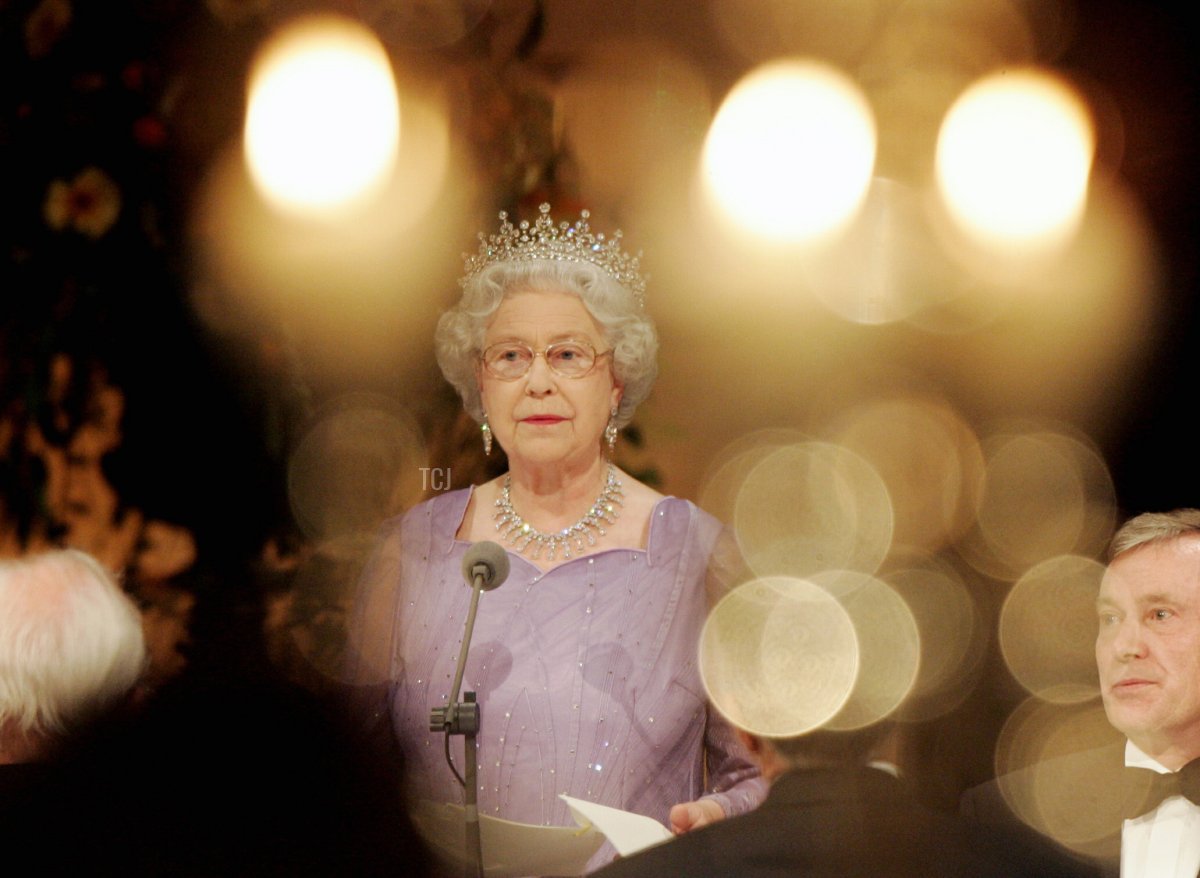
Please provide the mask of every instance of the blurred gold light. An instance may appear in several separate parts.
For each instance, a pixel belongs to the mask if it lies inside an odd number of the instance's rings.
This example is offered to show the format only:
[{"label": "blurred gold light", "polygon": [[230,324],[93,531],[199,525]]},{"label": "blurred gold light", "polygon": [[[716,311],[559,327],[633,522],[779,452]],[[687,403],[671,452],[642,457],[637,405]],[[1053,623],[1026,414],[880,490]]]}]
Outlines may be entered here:
[{"label": "blurred gold light", "polygon": [[996,433],[985,439],[986,480],[975,528],[958,544],[963,557],[978,570],[998,579],[1015,579],[1040,562],[1059,555],[1072,554],[1094,556],[1100,553],[1111,532],[1116,513],[1115,489],[1105,463],[1086,439],[1047,429],[1016,430]]},{"label": "blurred gold light", "polygon": [[758,575],[808,576],[821,571],[842,569],[874,573],[892,546],[893,522],[892,504],[885,483],[867,461],[849,450],[829,443],[810,442],[776,449],[756,463],[745,477],[735,501],[733,521],[738,542],[748,566]]},{"label": "blurred gold light", "polygon": [[895,513],[895,544],[935,551],[955,540],[971,525],[982,489],[984,468],[982,451],[970,426],[948,405],[932,399],[898,397],[871,401],[847,408],[834,422],[832,434],[838,443],[867,459],[887,484]]},{"label": "blurred gold light", "polygon": [[306,536],[315,543],[352,534],[371,534],[381,520],[412,505],[422,495],[422,470],[429,461],[420,430],[409,413],[383,397],[370,394],[351,394],[328,403],[325,412],[298,442],[288,462],[287,490],[294,519]]},{"label": "blurred gold light", "polygon": [[860,206],[870,183],[876,152],[876,127],[870,106],[859,87],[841,72],[815,61],[787,60],[762,66],[743,79],[726,99],[709,129],[702,160],[704,181],[711,198],[740,226],[769,240],[813,240],[840,229]]},{"label": "blurred gold light", "polygon": [[999,621],[999,645],[1006,664],[1013,675],[1028,691],[1046,700],[1064,703],[1082,702],[1098,695],[1094,647],[1096,633],[1095,602],[1104,568],[1098,561],[1078,556],[1065,555],[1042,562],[1023,575],[1012,588],[1004,604]]},{"label": "blurred gold light", "polygon": [[970,235],[1001,246],[1038,245],[1063,240],[1074,231],[1084,211],[1095,140],[1091,117],[1081,98],[1059,78],[1029,68],[992,75],[969,87],[952,106],[943,122],[937,144],[936,171],[940,193],[952,217]]},{"label": "blurred gold light", "polygon": [[726,595],[712,610],[702,630],[699,649],[699,668],[703,684],[714,706],[735,725],[758,735],[785,737],[798,735],[821,726],[842,708],[854,686],[859,667],[859,645],[852,620],[838,600],[817,585],[801,579],[770,577],[748,582]]},{"label": "blurred gold light", "polygon": [[779,448],[807,441],[810,437],[798,430],[786,428],[765,428],[739,437],[722,448],[712,458],[701,481],[697,504],[723,522],[732,522],[737,495],[747,474],[764,458]]},{"label": "blurred gold light", "polygon": [[209,327],[229,336],[253,332],[252,321],[281,309],[308,374],[335,378],[334,385],[361,385],[368,374],[394,376],[427,369],[430,353],[420,344],[397,344],[398,337],[430,338],[442,305],[442,292],[454,282],[456,267],[444,254],[457,252],[476,226],[466,224],[472,192],[469,170],[452,162],[446,108],[411,82],[405,93],[402,149],[396,167],[379,196],[329,215],[330,222],[278,210],[263,197],[252,180],[240,144],[214,160],[195,201],[189,231],[204,276],[193,289],[192,302]]},{"label": "blurred gold light", "polygon": [[384,49],[368,30],[341,17],[321,16],[303,18],[280,32],[262,50],[251,75],[245,131],[245,153],[251,176],[267,201],[286,211],[311,216],[342,211],[366,200],[384,186],[396,162],[400,130],[398,98],[390,64]]},{"label": "blurred gold light", "polygon": [[1065,707],[1030,697],[1009,716],[1000,732],[996,748],[995,769],[1003,799],[1020,820],[1074,850],[1093,856],[1112,856],[1118,853],[1124,802],[1129,792],[1128,778],[1121,779],[1123,738],[1110,726],[1099,703]]},{"label": "blurred gold light", "polygon": [[898,719],[913,722],[926,721],[946,714],[958,707],[971,692],[983,667],[987,643],[982,613],[956,570],[948,563],[932,558],[911,557],[885,574],[887,582],[905,602],[920,633],[920,659],[912,691],[897,712]]},{"label": "blurred gold light", "polygon": [[811,581],[831,594],[848,613],[855,629],[859,650],[859,669],[855,683],[845,704],[823,727],[832,730],[847,731],[868,727],[890,716],[908,696],[916,680],[921,653],[921,636],[914,615],[903,598],[888,584],[867,574],[850,571],[828,571],[813,576]]}]

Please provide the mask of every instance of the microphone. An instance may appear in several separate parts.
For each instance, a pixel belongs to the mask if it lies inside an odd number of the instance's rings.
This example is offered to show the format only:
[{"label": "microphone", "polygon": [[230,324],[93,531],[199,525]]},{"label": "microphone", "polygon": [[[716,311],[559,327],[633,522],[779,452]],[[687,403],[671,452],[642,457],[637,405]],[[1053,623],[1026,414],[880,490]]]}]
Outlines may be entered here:
[{"label": "microphone", "polygon": [[500,586],[508,576],[510,568],[510,562],[506,551],[497,543],[490,541],[481,541],[474,544],[465,554],[462,565],[463,574],[467,584],[473,587],[477,586],[483,591],[490,591]]},{"label": "microphone", "polygon": [[[458,699],[480,596],[484,592],[498,588],[509,575],[510,563],[506,551],[495,542],[481,541],[472,545],[465,554],[461,568],[467,584],[472,587],[472,595],[453,684],[447,704],[431,710],[430,731],[443,731],[447,764],[464,790],[465,848],[469,858],[464,871],[465,878],[484,878],[484,872],[477,802],[477,746],[476,737],[480,723],[480,712],[474,691],[465,692],[463,704]],[[452,734],[464,737],[465,777],[459,774],[451,760],[449,739]]]},{"label": "microphone", "polygon": [[[431,716],[430,731],[447,729],[454,733],[459,733],[460,715],[458,700],[480,595],[484,591],[490,591],[500,586],[508,576],[510,564],[506,551],[497,543],[490,541],[481,541],[472,545],[465,554],[462,565],[464,578],[473,591],[451,693],[446,706],[434,709]],[[475,732],[477,728],[471,728],[472,722],[468,717],[462,732]]]}]

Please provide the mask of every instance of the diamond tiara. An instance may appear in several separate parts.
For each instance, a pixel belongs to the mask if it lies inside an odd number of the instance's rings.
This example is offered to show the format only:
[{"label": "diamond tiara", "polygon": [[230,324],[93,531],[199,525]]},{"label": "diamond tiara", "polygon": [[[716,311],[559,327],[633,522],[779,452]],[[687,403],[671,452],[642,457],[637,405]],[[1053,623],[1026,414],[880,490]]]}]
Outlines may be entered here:
[{"label": "diamond tiara", "polygon": [[463,286],[487,267],[496,263],[511,261],[549,260],[593,263],[604,270],[632,293],[639,307],[644,307],[646,279],[639,271],[639,256],[631,256],[619,248],[622,234],[618,229],[607,239],[603,233],[593,234],[588,223],[590,211],[582,210],[578,221],[572,225],[564,221],[556,226],[550,215],[550,204],[544,203],[539,206],[539,215],[532,225],[524,219],[515,227],[504,210],[498,214],[501,221],[499,233],[488,236],[479,232],[480,247],[477,255],[463,254],[465,273],[459,284]]}]

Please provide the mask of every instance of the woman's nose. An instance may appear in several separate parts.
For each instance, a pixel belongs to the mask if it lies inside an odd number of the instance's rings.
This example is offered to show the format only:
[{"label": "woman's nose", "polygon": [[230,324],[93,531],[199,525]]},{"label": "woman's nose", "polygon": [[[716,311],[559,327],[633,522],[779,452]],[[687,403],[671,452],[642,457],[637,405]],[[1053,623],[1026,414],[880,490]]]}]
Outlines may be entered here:
[{"label": "woman's nose", "polygon": [[544,395],[556,389],[555,376],[542,352],[536,353],[526,376],[527,392],[534,395]]}]

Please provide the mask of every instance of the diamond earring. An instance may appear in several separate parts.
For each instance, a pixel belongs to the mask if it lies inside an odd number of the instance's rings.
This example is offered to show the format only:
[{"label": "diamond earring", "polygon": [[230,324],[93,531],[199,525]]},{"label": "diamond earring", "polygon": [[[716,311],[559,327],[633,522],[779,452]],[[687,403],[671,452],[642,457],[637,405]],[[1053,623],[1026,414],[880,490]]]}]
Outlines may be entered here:
[{"label": "diamond earring", "polygon": [[483,445],[485,456],[490,456],[492,448],[493,438],[491,430],[485,412],[481,427]]},{"label": "diamond earring", "polygon": [[610,457],[614,453],[618,430],[615,424],[615,420],[618,410],[616,406],[613,406],[610,412],[610,419],[605,429],[604,434]]}]

